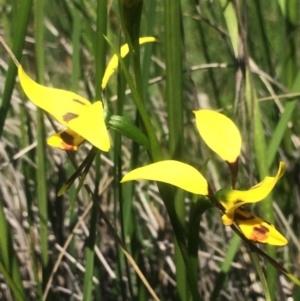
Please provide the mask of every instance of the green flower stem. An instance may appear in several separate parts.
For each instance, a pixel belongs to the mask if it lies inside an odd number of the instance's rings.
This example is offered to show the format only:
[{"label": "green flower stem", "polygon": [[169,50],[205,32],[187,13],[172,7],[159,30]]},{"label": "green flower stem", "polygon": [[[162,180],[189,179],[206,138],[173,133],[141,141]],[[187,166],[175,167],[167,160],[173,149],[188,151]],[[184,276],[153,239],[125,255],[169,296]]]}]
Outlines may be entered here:
[{"label": "green flower stem", "polygon": [[[94,41],[95,74],[95,95],[94,99],[99,100],[101,99],[102,93],[101,84],[103,76],[105,72],[106,66],[106,52],[107,44],[104,37],[107,33],[107,0],[98,0],[97,3],[97,9],[96,14],[97,12],[96,27],[96,32],[94,36]],[[95,194],[98,195],[98,189],[101,178],[100,169],[101,162],[100,157],[100,152],[98,152],[96,156],[95,175]]]},{"label": "green flower stem", "polygon": [[[181,27],[180,1],[164,0],[164,9],[165,33],[164,37],[165,47],[166,73],[166,79],[165,100],[167,105],[167,109],[169,136],[169,155],[172,159],[183,160],[182,151],[184,143],[183,140],[183,122],[182,81],[182,68]],[[175,253],[176,275],[176,279],[178,291],[181,300],[187,300],[190,294],[189,290],[189,286],[187,282],[187,273],[193,275],[192,280],[197,282],[197,270],[187,270],[179,247],[177,243],[175,243]],[[177,190],[175,194],[174,201],[179,222],[180,222],[183,228],[185,228],[185,205],[184,201],[185,193]],[[197,290],[192,293],[200,300],[200,296]],[[197,287],[195,283],[192,287]],[[188,260],[192,261],[191,256]]]},{"label": "green flower stem", "polygon": [[184,133],[183,122],[182,79],[182,66],[181,35],[180,22],[181,24],[180,11],[180,1],[164,0],[165,16],[165,34],[164,38],[165,42],[166,76],[166,83],[165,98],[167,105],[169,136],[169,153],[171,158],[177,160],[182,160],[183,138],[183,131]]},{"label": "green flower stem", "polygon": [[[93,207],[91,211],[92,212],[91,216],[89,234],[87,241],[86,259],[86,263],[85,267],[86,267],[84,278],[83,299],[85,301],[89,301],[92,297],[92,293],[93,285],[92,278],[94,274],[94,266],[95,254],[94,247],[96,243],[97,236],[97,232],[98,212],[96,203],[96,199],[94,196],[93,201]],[[78,186],[76,190],[75,196],[77,196],[83,184],[87,174],[89,171],[95,156],[99,152],[94,146],[89,153],[86,159],[86,163],[84,166],[83,172]],[[95,191],[92,195],[96,196]],[[74,200],[75,202],[75,197]]]},{"label": "green flower stem", "polygon": [[96,235],[96,229],[98,218],[98,212],[97,208],[96,201],[95,201],[91,210],[91,216],[89,232],[89,236],[87,240],[86,249],[86,254],[85,271],[84,278],[83,297],[83,301],[90,301],[92,298],[92,292],[93,284],[92,279],[94,271],[94,261],[95,255],[94,248],[97,236]]},{"label": "green flower stem", "polygon": [[[94,53],[95,63],[95,81],[95,91],[97,100],[101,98],[101,82],[103,75],[105,71],[106,61],[106,43],[103,37],[106,33],[107,29],[107,0],[98,0],[97,3],[97,10],[96,31],[94,37],[94,47],[95,55]],[[95,256],[94,249],[97,237],[96,232],[96,228],[98,220],[98,216],[96,207],[96,203],[93,206],[90,224],[88,243],[86,254],[86,270],[84,278],[83,300],[86,301],[91,300],[92,296],[92,289],[93,287],[91,279],[92,279],[94,272],[94,260]],[[100,153],[98,150],[96,153],[96,164],[95,171],[96,169],[95,182],[95,189],[94,194],[98,196],[98,191],[99,183],[101,178],[100,169],[101,160],[100,159]]]},{"label": "green flower stem", "polygon": [[[119,1],[119,6],[122,19],[123,28],[130,51],[129,59],[132,58],[133,67],[134,73],[135,85],[142,103],[144,103],[145,89],[145,84],[147,81],[148,76],[142,76],[140,63],[139,38],[139,30],[143,2],[134,3],[130,5],[125,1]],[[119,117],[115,116],[114,120],[110,119],[109,126],[112,124],[119,126],[119,129],[127,136],[137,143],[132,143],[132,154],[137,154],[131,156],[131,168],[136,167],[136,163],[139,155],[139,144],[145,147],[149,154],[151,153],[150,143],[147,136],[141,131],[133,125],[125,122],[124,118],[120,116]],[[124,204],[124,208],[122,216],[124,216],[123,225],[124,229],[123,230],[124,240],[125,234],[131,237],[137,229],[133,230],[135,226],[132,222],[132,218],[130,218],[130,214],[132,211],[132,205],[133,183],[129,185],[125,185],[123,196],[126,201]],[[121,96],[118,88],[118,109],[120,104],[120,100],[124,100],[124,90],[123,88]],[[138,124],[140,119],[140,113],[137,111],[136,124]],[[143,294],[144,288],[139,286],[139,294]],[[123,82],[124,75],[119,82],[120,83],[125,83]],[[123,203],[120,198],[120,203],[123,209]],[[128,268],[126,265],[127,274],[129,277]],[[139,256],[139,251],[136,252],[132,250]],[[144,70],[150,70],[147,66]],[[149,58],[148,66],[150,64],[150,56]],[[127,58],[123,61],[129,62]],[[129,288],[131,288],[131,284],[129,281]],[[118,114],[122,115],[120,110]],[[118,85],[119,88],[122,85]],[[125,262],[127,266],[127,261],[125,261]]]},{"label": "green flower stem", "polygon": [[155,131],[152,125],[146,109],[144,105],[141,97],[134,83],[132,78],[129,73],[128,69],[124,61],[121,57],[118,51],[110,41],[106,38],[107,41],[114,52],[117,56],[120,64],[122,66],[125,77],[133,96],[136,105],[140,115],[148,137],[150,145],[150,155],[154,162],[163,160],[163,156],[160,147],[159,143],[156,136]]},{"label": "green flower stem", "polygon": [[[78,94],[79,83],[81,74],[80,45],[81,34],[82,26],[81,28],[82,19],[79,10],[75,7],[71,9],[72,17],[72,61],[71,84],[71,91]],[[77,219],[77,213],[73,205],[70,205],[70,212],[69,231],[71,231]],[[68,195],[70,200],[70,204],[75,204],[76,199],[77,195],[75,187],[71,186],[69,190]],[[72,239],[68,248],[68,253],[75,258],[76,254],[75,239]],[[71,161],[68,161],[66,171],[67,176],[70,177],[74,172],[74,168]],[[72,267],[72,271],[74,271],[74,267]],[[57,201],[61,201],[60,199]]]},{"label": "green flower stem", "polygon": [[[121,225],[121,238],[125,246],[126,244],[126,237],[132,237],[132,233],[128,231],[131,227],[129,226],[132,222],[132,220],[127,218],[125,212],[132,211],[131,210],[132,203],[126,202],[126,211],[125,210],[124,194],[127,192],[123,190],[123,186],[120,182],[122,177],[122,136],[118,130],[114,136],[114,190],[115,208],[114,212],[115,218],[115,223],[116,229],[119,222]],[[121,122],[121,127],[124,126],[122,131],[126,129],[126,131],[133,135],[137,132],[127,124],[125,125],[122,115],[123,115],[125,99],[126,81],[123,72],[121,72],[121,67],[119,65],[117,92],[117,112],[118,116],[112,116],[108,123],[110,127],[112,123],[115,125],[119,123],[113,123],[116,119]],[[122,250],[122,246],[118,246],[117,250],[118,254],[118,263],[117,267],[119,280],[121,285],[120,286],[122,297],[124,301],[127,299],[127,290],[122,277],[124,266],[125,268],[126,274],[128,281],[128,289],[131,300],[134,297],[132,281],[132,273],[130,273],[130,267]],[[126,66],[129,65],[128,57],[124,59]],[[142,135],[146,136],[141,132]],[[128,248],[130,248],[129,244]]]},{"label": "green flower stem", "polygon": [[139,45],[138,41],[139,37],[139,30],[141,14],[142,4],[140,1],[123,1],[119,0],[119,6],[122,26],[130,50],[129,57],[133,55],[134,70],[135,78],[135,83],[130,75],[125,63],[118,51],[107,38],[107,41],[117,56],[120,64],[123,69],[124,74],[141,118],[143,125],[149,139],[150,145],[150,151],[151,161],[157,162],[163,160],[163,156],[157,139],[156,134],[149,117],[143,101],[143,91],[139,52]]},{"label": "green flower stem", "polygon": [[[143,94],[143,85],[140,62],[139,39],[139,29],[143,2],[138,1],[128,6],[125,1],[119,1],[119,5],[121,16],[121,20],[129,48],[130,49],[129,58],[132,57],[133,66],[135,82],[130,78],[127,67],[124,60],[121,59],[118,53],[117,53],[120,64],[122,67],[125,78],[131,90],[140,116],[143,122],[142,128],[145,128],[149,140],[150,152],[153,161],[158,161],[162,159],[162,155],[155,132],[153,128],[144,105]],[[124,98],[125,86],[120,97]],[[130,276],[128,267],[126,262],[127,275]],[[129,286],[132,295],[133,294],[130,281]],[[125,234],[123,231],[123,239]],[[122,222],[124,222],[122,218]],[[121,151],[121,144],[120,149]]]},{"label": "green flower stem", "polygon": [[[46,151],[44,115],[43,111],[37,107],[37,181],[37,195],[40,223],[40,230],[41,252],[43,272],[43,281],[48,278],[48,268],[49,260],[48,247],[49,249],[48,240],[48,207],[47,190]],[[36,70],[36,75],[37,82],[43,85],[44,84],[45,64],[45,53],[44,30],[45,2],[41,0],[35,3],[35,48]],[[42,291],[41,286],[42,282],[38,280],[38,294],[39,298],[42,298]]]},{"label": "green flower stem", "polygon": [[204,197],[199,197],[196,202],[192,202],[190,210],[190,214],[188,228],[188,252],[192,266],[192,269],[187,272],[194,273],[193,279],[198,279],[198,265],[199,267],[198,260],[199,239],[200,221],[201,217],[204,212],[213,207],[212,203],[208,199]]}]

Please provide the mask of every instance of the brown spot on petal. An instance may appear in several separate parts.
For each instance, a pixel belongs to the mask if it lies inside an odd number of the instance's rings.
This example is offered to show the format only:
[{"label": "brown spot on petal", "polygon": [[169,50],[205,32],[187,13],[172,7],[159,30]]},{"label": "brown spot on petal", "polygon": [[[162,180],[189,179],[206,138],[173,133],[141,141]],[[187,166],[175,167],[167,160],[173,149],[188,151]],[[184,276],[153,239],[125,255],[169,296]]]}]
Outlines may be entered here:
[{"label": "brown spot on petal", "polygon": [[63,116],[63,120],[66,122],[68,122],[72,120],[73,119],[79,117],[77,116],[79,115],[69,112],[64,115]]},{"label": "brown spot on petal", "polygon": [[73,145],[74,143],[74,137],[66,132],[62,132],[60,135],[60,136],[64,143],[68,144],[69,145]]},{"label": "brown spot on petal", "polygon": [[87,105],[85,103],[77,99],[73,99],[71,100],[82,105]]},{"label": "brown spot on petal", "polygon": [[262,225],[259,225],[259,227],[255,227],[253,228],[253,232],[251,233],[250,240],[260,242],[262,242],[268,238],[267,234],[269,231],[270,230],[266,227]]}]

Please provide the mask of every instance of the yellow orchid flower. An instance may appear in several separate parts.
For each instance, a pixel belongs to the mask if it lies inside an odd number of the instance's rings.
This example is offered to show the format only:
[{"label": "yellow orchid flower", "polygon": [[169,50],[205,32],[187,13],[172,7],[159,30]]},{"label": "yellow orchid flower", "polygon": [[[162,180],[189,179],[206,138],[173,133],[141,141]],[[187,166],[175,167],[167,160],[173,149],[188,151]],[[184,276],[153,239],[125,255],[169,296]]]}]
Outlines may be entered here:
[{"label": "yellow orchid flower", "polygon": [[[257,202],[265,198],[272,190],[285,171],[285,164],[281,161],[279,167],[276,177],[266,177],[263,181],[246,191],[242,191],[233,189],[222,189],[216,193],[216,197],[223,206],[223,213],[222,220],[224,225],[232,225],[234,221],[239,227],[246,238],[254,242],[266,243],[279,246],[287,244],[287,240],[276,230],[274,226],[255,216],[237,207],[250,203]],[[231,164],[237,164],[241,149],[241,136],[239,131],[233,122],[227,117],[219,113],[208,110],[200,110],[195,112],[196,118],[196,126],[201,136],[208,146],[224,160]],[[159,181],[170,184],[192,193],[212,197],[212,193],[206,180],[195,168],[187,164],[173,160],[167,160],[151,164],[131,171],[124,176],[121,182],[136,180],[141,179]]]},{"label": "yellow orchid flower", "polygon": [[[108,151],[110,147],[110,141],[104,120],[103,105],[99,100],[92,104],[84,98],[72,92],[60,89],[51,88],[38,84],[28,76],[7,45],[4,40],[0,37],[0,41],[4,46],[14,61],[18,69],[18,73],[21,85],[26,95],[33,103],[53,116],[63,125],[68,128],[60,131],[49,138],[47,142],[51,146],[66,150],[77,150],[78,146],[85,140],[89,141],[93,145],[103,151]],[[118,64],[118,59],[116,55],[111,59],[105,72],[102,83],[103,90]],[[144,37],[139,40],[140,44],[157,41],[154,37]],[[129,51],[129,47],[126,43],[120,49],[122,57],[126,56]]]},{"label": "yellow orchid flower", "polygon": [[[66,129],[56,133],[47,140],[48,145],[59,148],[65,150],[75,151],[78,147],[84,140],[84,138],[74,131],[70,129]],[[103,77],[101,86],[104,91],[108,82],[110,78],[116,69],[118,65],[118,59],[117,55],[113,55],[111,59],[108,64]],[[123,59],[129,52],[129,48],[127,44],[124,44],[120,49],[120,54]],[[154,37],[143,37],[138,40],[140,44],[157,41]]]},{"label": "yellow orchid flower", "polygon": [[222,189],[217,192],[216,196],[225,208],[225,216],[222,217],[223,223],[226,225],[232,225],[234,218],[235,210],[239,207],[246,204],[255,203],[262,200],[267,197],[267,196],[272,190],[278,181],[282,176],[285,170],[286,166],[284,162],[280,162],[279,168],[275,177],[267,177],[261,182],[254,186],[248,190],[244,191],[231,189]]}]

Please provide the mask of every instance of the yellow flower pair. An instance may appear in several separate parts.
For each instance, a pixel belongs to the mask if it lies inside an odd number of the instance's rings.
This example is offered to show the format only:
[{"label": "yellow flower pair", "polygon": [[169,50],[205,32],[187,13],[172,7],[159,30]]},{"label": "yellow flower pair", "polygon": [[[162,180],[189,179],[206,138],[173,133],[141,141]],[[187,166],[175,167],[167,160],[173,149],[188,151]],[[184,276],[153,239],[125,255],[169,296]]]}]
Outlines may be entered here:
[{"label": "yellow flower pair", "polygon": [[[65,150],[76,150],[81,143],[86,140],[99,149],[107,152],[110,147],[110,141],[104,120],[103,107],[101,100],[91,103],[86,99],[70,91],[46,87],[38,84],[29,77],[8,48],[8,50],[18,67],[18,73],[21,85],[26,95],[33,103],[53,116],[61,124],[66,127],[48,139],[48,144]],[[255,216],[240,207],[244,205],[257,202],[265,198],[271,191],[285,170],[285,164],[281,161],[276,177],[267,177],[260,183],[246,191],[231,189],[222,189],[215,194],[217,198],[224,208],[222,219],[224,225],[230,225],[236,223],[246,238],[255,242],[266,243],[274,245],[286,245],[287,239],[277,231],[274,226]],[[241,150],[242,139],[239,131],[233,122],[222,114],[208,110],[200,110],[195,112],[196,120],[196,125],[200,135],[209,147],[231,166],[233,180],[232,184],[234,189],[236,174],[235,170]],[[168,183],[195,194],[209,196],[210,190],[206,179],[193,167],[178,161],[166,160],[133,170],[123,177],[122,182],[140,179],[154,180]],[[108,80],[118,65],[118,59],[115,54],[107,66],[101,85],[102,89],[106,87]],[[121,57],[125,57],[130,50],[126,43],[120,50]],[[140,44],[148,42],[153,42],[157,39],[151,37],[144,37],[139,40]]]},{"label": "yellow flower pair", "polygon": [[[263,181],[246,191],[233,189],[222,189],[214,195],[222,205],[223,209],[222,221],[224,225],[231,225],[234,223],[238,226],[246,238],[254,242],[265,243],[280,246],[287,244],[286,238],[276,230],[274,226],[244,210],[240,207],[247,204],[255,203],[264,199],[272,190],[279,179],[283,174],[285,170],[285,164],[281,161],[279,167],[276,177],[266,177]],[[194,112],[196,117],[196,125],[200,135],[207,145],[225,161],[228,163],[231,168],[234,189],[236,174],[236,168],[241,150],[242,139],[239,131],[233,122],[224,115],[210,110],[200,110]],[[171,184],[192,193],[210,197],[211,194],[207,180],[193,167],[187,164],[173,160],[165,160],[144,167],[138,168],[130,172],[123,177],[122,182],[140,179],[160,181]]]}]

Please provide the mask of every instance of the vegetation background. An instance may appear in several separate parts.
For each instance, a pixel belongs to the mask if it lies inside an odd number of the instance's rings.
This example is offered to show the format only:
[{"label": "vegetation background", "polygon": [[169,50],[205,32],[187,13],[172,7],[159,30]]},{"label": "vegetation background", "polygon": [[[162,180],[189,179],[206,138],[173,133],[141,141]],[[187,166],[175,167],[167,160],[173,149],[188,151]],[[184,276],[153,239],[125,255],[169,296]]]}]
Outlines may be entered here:
[{"label": "vegetation background", "polygon": [[[159,142],[158,146],[164,158],[176,158],[200,169],[208,162],[205,173],[215,190],[228,185],[228,168],[202,142],[195,128],[193,110],[208,108],[221,111],[235,121],[243,136],[243,153],[240,161],[238,187],[247,189],[269,174],[275,174],[280,160],[286,162],[288,168],[271,197],[252,208],[275,225],[289,240],[289,245],[279,248],[259,246],[299,278],[299,222],[300,216],[299,165],[300,131],[298,98],[300,94],[299,49],[300,30],[299,23],[300,2],[295,0],[259,1],[220,0],[210,1],[184,0],[180,1],[162,0],[143,1],[77,0],[32,1],[0,0],[0,33],[28,73],[41,84],[74,91],[90,100],[103,99],[111,115],[123,116],[130,124],[142,128],[136,102],[137,95],[141,98]],[[122,241],[160,300],[264,300],[265,293],[251,259],[247,245],[221,224],[219,211],[212,209],[191,219],[195,197],[179,192],[173,200],[180,228],[175,227],[169,208],[162,199],[154,182],[119,185],[122,174],[159,157],[152,152],[149,159],[144,147],[125,137],[134,135],[108,118],[108,125],[113,144],[110,153],[98,153],[90,169],[83,188],[77,192],[78,181],[63,195],[58,197],[57,192],[75,171],[72,161],[80,165],[85,159],[91,148],[86,142],[77,153],[70,154],[48,147],[44,140],[53,130],[43,113],[28,101],[18,83],[16,69],[4,48],[0,48],[0,300],[149,300],[153,299],[122,250]],[[101,91],[101,80],[107,62],[114,52],[102,35],[117,47],[140,36],[155,36],[159,42],[142,45],[139,52],[134,42],[135,53],[124,60],[133,79],[130,86],[137,93],[132,96],[121,70],[112,77],[105,91]],[[299,288],[262,259],[261,264],[266,274],[271,300],[300,300]],[[176,241],[180,236],[187,241],[189,237],[196,237],[187,254],[192,270],[186,267]],[[145,142],[152,144],[152,138],[148,136]]]}]

